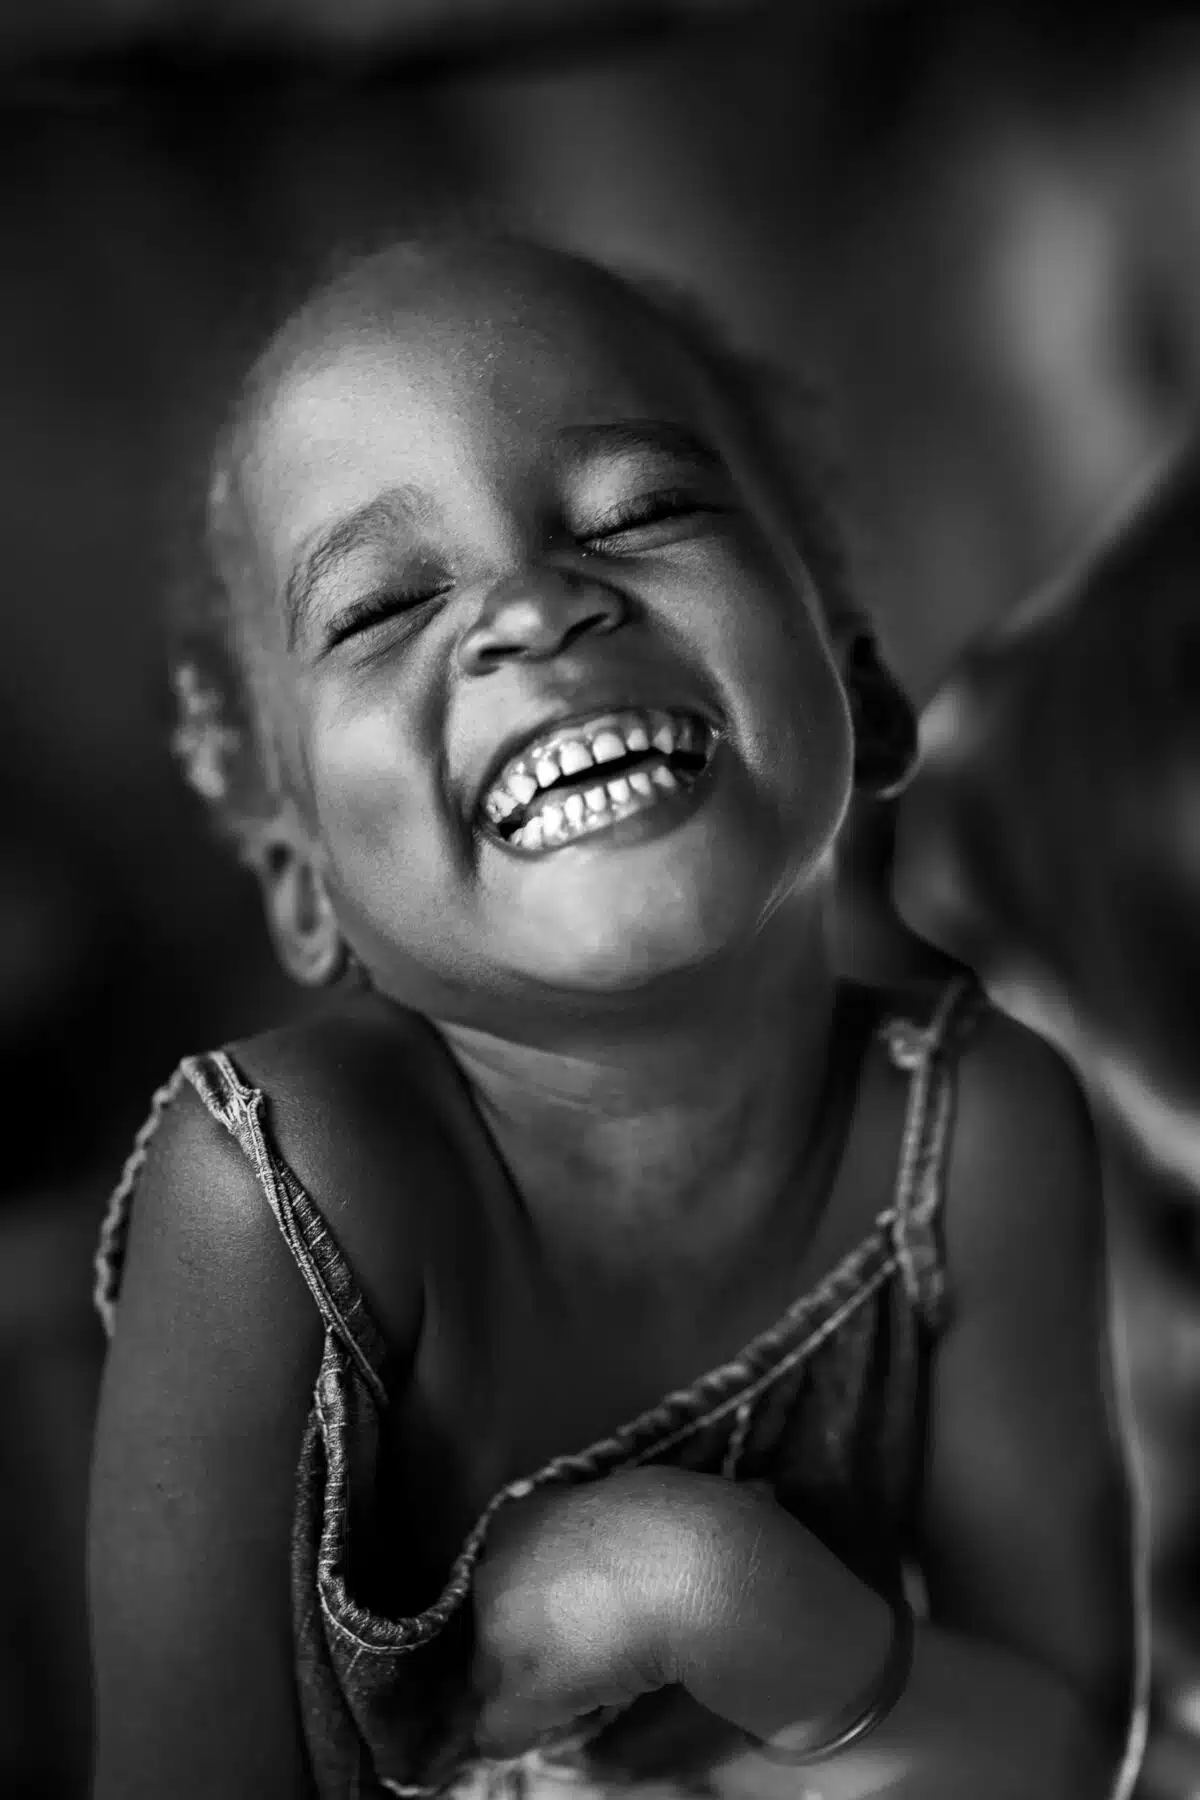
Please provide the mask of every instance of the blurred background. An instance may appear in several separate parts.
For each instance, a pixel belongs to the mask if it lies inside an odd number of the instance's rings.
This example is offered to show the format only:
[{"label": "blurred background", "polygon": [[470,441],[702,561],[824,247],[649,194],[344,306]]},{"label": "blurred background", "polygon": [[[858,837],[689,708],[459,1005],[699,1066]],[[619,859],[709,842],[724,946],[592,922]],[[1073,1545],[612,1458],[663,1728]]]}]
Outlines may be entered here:
[{"label": "blurred background", "polygon": [[[527,224],[563,242],[691,282],[750,346],[815,373],[824,385],[886,648],[919,701],[929,698],[963,649],[1056,572],[1189,416],[1200,374],[1200,35],[1188,5],[1050,6],[923,0],[686,0],[657,5],[611,0],[225,0],[8,0],[0,22],[0,188],[5,259],[0,291],[0,523],[7,573],[0,707],[9,800],[0,828],[0,1052],[8,1123],[0,1181],[0,1525],[7,1565],[0,1611],[0,1792],[72,1800],[86,1789],[88,1697],[82,1562],[89,1433],[102,1349],[89,1306],[90,1258],[104,1199],[154,1088],[181,1055],[273,1020],[294,1002],[270,964],[253,893],[206,836],[167,759],[159,619],[163,586],[187,548],[211,433],[257,340],[334,252],[454,211]],[[1154,1550],[1155,1709],[1143,1800],[1200,1794],[1200,1560],[1188,1526],[1200,1503],[1200,1197],[1147,1172],[1128,1145],[1113,1141],[1114,1284]]]}]

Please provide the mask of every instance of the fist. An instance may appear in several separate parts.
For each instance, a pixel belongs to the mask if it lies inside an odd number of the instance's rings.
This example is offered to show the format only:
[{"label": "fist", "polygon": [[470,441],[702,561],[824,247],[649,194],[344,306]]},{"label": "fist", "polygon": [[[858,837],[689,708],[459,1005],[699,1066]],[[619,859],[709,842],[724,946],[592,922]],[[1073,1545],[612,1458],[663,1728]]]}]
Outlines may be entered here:
[{"label": "fist", "polygon": [[693,1599],[698,1526],[719,1484],[714,1478],[649,1467],[576,1487],[548,1490],[505,1508],[495,1522],[474,1585],[476,1640],[474,1687],[480,1703],[475,1742],[483,1756],[513,1757],[603,1708],[621,1706],[676,1679],[673,1647]]}]

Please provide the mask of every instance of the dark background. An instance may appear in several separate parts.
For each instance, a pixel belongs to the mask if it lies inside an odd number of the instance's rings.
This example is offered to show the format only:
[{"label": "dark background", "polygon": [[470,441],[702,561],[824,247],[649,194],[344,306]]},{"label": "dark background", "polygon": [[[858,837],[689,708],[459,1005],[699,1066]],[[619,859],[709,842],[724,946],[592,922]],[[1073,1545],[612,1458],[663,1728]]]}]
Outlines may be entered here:
[{"label": "dark background", "polygon": [[[1058,569],[1191,411],[1200,353],[1200,40],[1185,7],[1031,7],[908,3],[604,5],[601,0],[187,5],[9,2],[0,25],[0,615],[5,653],[0,659],[0,1043],[4,1124],[0,1217],[0,1786],[10,1796],[80,1794],[86,1766],[87,1682],[81,1551],[88,1440],[101,1347],[88,1307],[89,1261],[100,1210],[153,1089],[182,1054],[259,1025],[295,1003],[269,962],[254,895],[207,836],[168,761],[159,622],[163,588],[188,545],[210,435],[248,353],[334,249],[466,208],[693,283],[750,345],[815,372],[826,387],[886,648],[917,698],[926,700],[963,646]],[[1200,1634],[1192,1622],[1197,1560],[1188,1525],[1200,1484],[1200,1211],[1125,1165],[1114,1176],[1115,1280],[1156,1555],[1158,1705],[1146,1800],[1200,1790]]]}]

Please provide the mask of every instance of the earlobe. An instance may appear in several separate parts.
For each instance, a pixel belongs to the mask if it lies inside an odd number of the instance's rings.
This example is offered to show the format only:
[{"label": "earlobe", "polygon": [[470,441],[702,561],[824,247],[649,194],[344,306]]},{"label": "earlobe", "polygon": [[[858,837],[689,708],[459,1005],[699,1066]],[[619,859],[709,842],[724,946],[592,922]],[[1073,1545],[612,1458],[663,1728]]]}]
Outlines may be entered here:
[{"label": "earlobe", "polygon": [[257,862],[270,934],[281,963],[292,978],[306,986],[326,986],[339,978],[346,966],[347,954],[328,891],[308,840],[294,819],[282,817],[265,832]]},{"label": "earlobe", "polygon": [[855,631],[842,652],[843,676],[850,705],[854,734],[854,780],[857,790],[882,800],[895,798],[907,786],[916,770],[919,754],[918,724],[914,708],[882,658],[873,633],[861,628]]}]

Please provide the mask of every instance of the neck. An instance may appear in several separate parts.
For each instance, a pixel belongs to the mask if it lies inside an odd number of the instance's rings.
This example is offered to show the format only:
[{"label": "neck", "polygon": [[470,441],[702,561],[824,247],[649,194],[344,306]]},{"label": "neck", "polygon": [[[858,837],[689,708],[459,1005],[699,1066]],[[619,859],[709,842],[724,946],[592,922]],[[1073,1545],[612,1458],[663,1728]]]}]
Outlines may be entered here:
[{"label": "neck", "polygon": [[825,1073],[836,987],[821,930],[778,951],[756,955],[693,989],[687,1004],[647,1008],[636,1021],[615,1026],[611,1018],[564,1041],[518,1042],[459,1026],[443,1026],[443,1034],[474,1089],[478,1103],[538,1235],[563,1259],[633,1271],[705,1265],[758,1234],[796,1168],[798,1155],[807,1142]]}]

